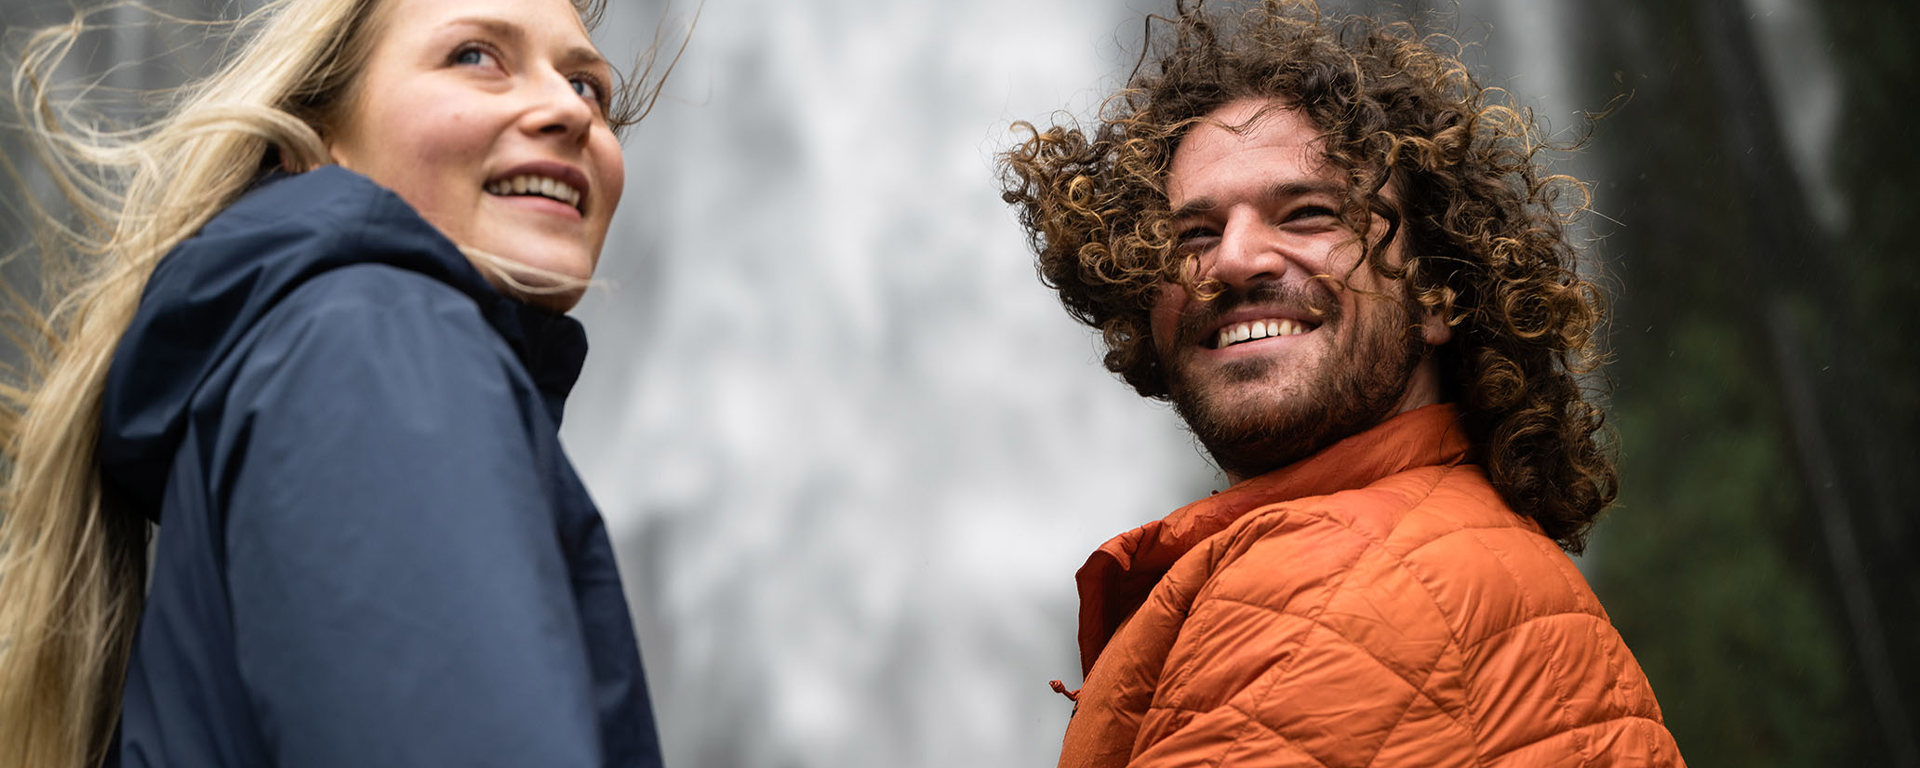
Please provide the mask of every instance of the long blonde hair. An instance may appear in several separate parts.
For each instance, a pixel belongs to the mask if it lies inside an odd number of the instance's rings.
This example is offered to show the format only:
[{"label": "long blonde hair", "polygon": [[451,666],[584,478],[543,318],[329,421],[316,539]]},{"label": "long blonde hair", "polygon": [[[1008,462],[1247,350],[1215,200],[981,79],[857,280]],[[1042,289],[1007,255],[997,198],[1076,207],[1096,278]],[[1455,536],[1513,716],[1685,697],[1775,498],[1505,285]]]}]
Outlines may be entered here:
[{"label": "long blonde hair", "polygon": [[[78,115],[90,83],[64,98],[53,77],[89,25],[89,11],[31,37],[20,50],[10,93],[20,129],[71,215],[59,215],[26,198],[27,213],[41,228],[36,241],[46,306],[38,309],[12,286],[0,286],[20,307],[7,333],[26,356],[25,366],[0,381],[0,665],[0,764],[56,768],[98,765],[108,753],[143,597],[148,526],[138,513],[114,509],[103,495],[95,455],[105,377],[118,342],[134,315],[145,283],[159,259],[241,195],[266,167],[305,170],[330,162],[320,131],[345,108],[374,45],[383,0],[273,0],[237,21],[200,22],[247,43],[211,76],[169,94],[174,107],[161,119],[131,130],[109,130]],[[637,121],[659,96],[658,80],[650,90],[624,81],[611,120],[618,129]],[[599,18],[606,0],[572,0],[590,28]],[[0,167],[21,185],[22,170],[0,155]],[[650,71],[656,46],[641,57]]]}]

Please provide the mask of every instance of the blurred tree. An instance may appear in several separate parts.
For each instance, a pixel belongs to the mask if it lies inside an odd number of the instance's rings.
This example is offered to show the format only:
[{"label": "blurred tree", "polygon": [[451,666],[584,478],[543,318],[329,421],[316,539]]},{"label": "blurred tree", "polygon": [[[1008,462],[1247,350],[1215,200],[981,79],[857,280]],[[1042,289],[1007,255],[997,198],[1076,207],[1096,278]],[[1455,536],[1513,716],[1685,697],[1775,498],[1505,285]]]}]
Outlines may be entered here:
[{"label": "blurred tree", "polygon": [[[1875,514],[1861,524],[1875,557],[1872,579],[1888,610],[1897,648],[1913,650],[1920,635],[1920,572],[1905,566],[1920,545],[1920,522],[1907,517],[1920,497],[1920,451],[1915,444],[1920,431],[1920,348],[1920,317],[1912,309],[1920,294],[1920,262],[1912,221],[1920,200],[1920,152],[1913,107],[1906,99],[1920,93],[1920,4],[1887,4],[1877,0],[1828,0],[1817,7],[1832,34],[1844,80],[1834,174],[1847,200],[1847,225],[1837,239],[1836,252],[1849,306],[1863,323],[1857,334],[1856,386],[1872,391],[1871,412],[1855,415],[1866,423],[1859,467],[1873,493],[1868,502]],[[1920,656],[1895,653],[1911,716],[1920,703]]]},{"label": "blurred tree", "polygon": [[1628,105],[1600,123],[1594,150],[1607,169],[1597,192],[1597,209],[1612,220],[1600,245],[1617,284],[1612,373],[1623,476],[1616,521],[1600,528],[1588,567],[1617,624],[1648,671],[1683,750],[1696,765],[1913,765],[1915,668],[1907,653],[1915,640],[1915,576],[1902,568],[1915,530],[1900,514],[1913,499],[1914,362],[1905,332],[1915,320],[1894,310],[1920,296],[1913,266],[1893,230],[1915,204],[1913,152],[1896,138],[1912,131],[1891,94],[1908,94],[1916,70],[1904,36],[1916,27],[1848,3],[1821,5],[1828,48],[1837,58],[1843,103],[1831,170],[1844,207],[1836,231],[1821,228],[1788,152],[1779,118],[1809,94],[1772,94],[1746,6],[1736,0],[1635,1],[1587,10],[1589,86],[1601,99],[1623,90],[1633,95]]}]

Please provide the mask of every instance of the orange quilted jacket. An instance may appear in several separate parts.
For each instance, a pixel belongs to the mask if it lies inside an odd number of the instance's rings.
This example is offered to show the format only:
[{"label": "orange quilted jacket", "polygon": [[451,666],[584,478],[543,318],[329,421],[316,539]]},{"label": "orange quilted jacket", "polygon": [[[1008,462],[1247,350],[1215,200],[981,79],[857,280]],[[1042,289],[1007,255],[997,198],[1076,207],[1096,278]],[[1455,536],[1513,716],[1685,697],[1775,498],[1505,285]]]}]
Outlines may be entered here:
[{"label": "orange quilted jacket", "polygon": [[1249,480],[1106,543],[1079,572],[1080,640],[1085,679],[1059,765],[1242,768],[1257,766],[1683,766],[1645,676],[1575,566],[1531,521],[1510,511],[1467,454],[1453,407],[1441,404],[1407,413],[1286,468]]}]

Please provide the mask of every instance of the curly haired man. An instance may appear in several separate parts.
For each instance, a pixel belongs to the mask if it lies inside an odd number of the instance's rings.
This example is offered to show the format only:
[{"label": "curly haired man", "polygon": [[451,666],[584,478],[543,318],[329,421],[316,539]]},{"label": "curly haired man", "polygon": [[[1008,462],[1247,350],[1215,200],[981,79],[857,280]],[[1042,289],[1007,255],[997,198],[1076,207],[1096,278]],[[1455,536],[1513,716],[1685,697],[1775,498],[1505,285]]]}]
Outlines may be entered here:
[{"label": "curly haired man", "polygon": [[1603,417],[1578,378],[1593,367],[1600,296],[1580,275],[1565,225],[1586,202],[1583,185],[1542,170],[1538,129],[1503,93],[1477,85],[1456,56],[1432,48],[1404,26],[1324,21],[1312,5],[1271,1],[1236,14],[1184,8],[1160,25],[1131,81],[1107,102],[1097,126],[1039,129],[1003,157],[1005,199],[1019,209],[1045,279],[1073,316],[1103,332],[1107,366],[1144,396],[1170,400],[1233,485],[1106,543],[1078,571],[1083,686],[1065,740],[1060,766],[1407,766],[1682,765],[1648,681],[1565,551],[1579,552],[1594,518],[1612,499],[1616,472],[1599,436]]}]

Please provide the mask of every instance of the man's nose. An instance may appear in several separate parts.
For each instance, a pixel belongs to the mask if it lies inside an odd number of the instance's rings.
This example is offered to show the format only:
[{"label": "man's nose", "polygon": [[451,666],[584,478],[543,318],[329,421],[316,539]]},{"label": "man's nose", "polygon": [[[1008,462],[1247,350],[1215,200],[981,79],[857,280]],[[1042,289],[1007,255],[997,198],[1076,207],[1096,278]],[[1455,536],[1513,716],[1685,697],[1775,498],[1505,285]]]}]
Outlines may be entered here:
[{"label": "man's nose", "polygon": [[1283,254],[1277,230],[1254,211],[1235,211],[1227,219],[1208,276],[1230,286],[1244,286],[1257,282],[1282,279],[1290,264]]}]

